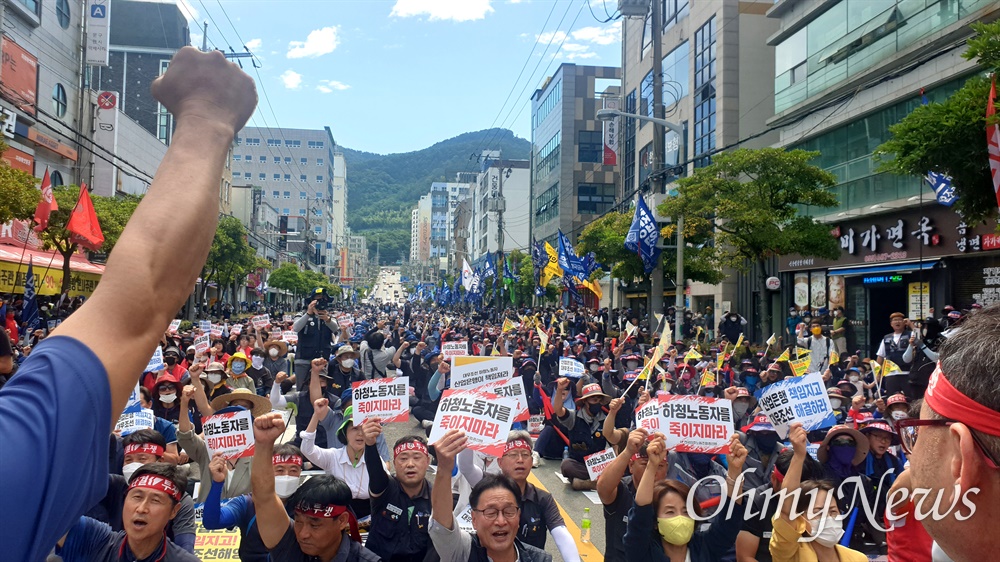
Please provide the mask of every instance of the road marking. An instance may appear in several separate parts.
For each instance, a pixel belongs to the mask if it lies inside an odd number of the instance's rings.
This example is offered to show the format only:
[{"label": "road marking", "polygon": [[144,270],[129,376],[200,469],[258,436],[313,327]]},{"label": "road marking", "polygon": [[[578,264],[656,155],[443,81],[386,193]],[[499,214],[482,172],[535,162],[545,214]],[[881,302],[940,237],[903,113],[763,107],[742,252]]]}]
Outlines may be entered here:
[{"label": "road marking", "polygon": [[[591,543],[583,543],[580,541],[581,529],[557,501],[553,498],[566,525],[567,529],[574,538],[578,551],[583,562],[604,562],[604,555]],[[547,490],[533,474],[529,473],[528,477],[528,481],[538,489],[547,492]],[[593,511],[591,513],[592,520],[598,514]]]}]

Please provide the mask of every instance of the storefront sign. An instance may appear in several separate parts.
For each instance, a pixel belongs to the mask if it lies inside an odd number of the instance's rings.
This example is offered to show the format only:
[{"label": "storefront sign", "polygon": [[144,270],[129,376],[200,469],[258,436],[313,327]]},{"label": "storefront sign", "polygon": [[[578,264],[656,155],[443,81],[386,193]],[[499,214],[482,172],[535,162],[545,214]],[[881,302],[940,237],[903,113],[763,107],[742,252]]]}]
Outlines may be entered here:
[{"label": "storefront sign", "polygon": [[5,35],[0,43],[0,51],[2,51],[2,65],[0,65],[0,81],[4,86],[4,96],[11,100],[17,108],[31,115],[35,115],[37,73],[38,59]]},{"label": "storefront sign", "polygon": [[4,161],[12,168],[34,175],[34,156],[9,146],[0,157]]},{"label": "storefront sign", "polygon": [[992,220],[988,224],[968,225],[954,210],[937,205],[926,209],[910,209],[887,215],[866,217],[831,225],[830,235],[836,238],[841,251],[839,259],[834,260],[802,256],[795,254],[779,257],[779,271],[805,270],[870,264],[885,264],[922,259],[934,259],[947,256],[971,254],[985,250],[1000,249],[1000,236],[994,233],[996,225]]},{"label": "storefront sign", "polygon": [[106,0],[87,0],[87,23],[86,64],[96,66],[109,66],[110,21],[110,3]]},{"label": "storefront sign", "polygon": [[[27,128],[25,136],[37,145],[53,152],[70,160],[77,161],[78,155],[76,150],[60,142],[54,138],[39,132],[36,128]],[[18,131],[20,134],[20,126],[18,126]]]},{"label": "storefront sign", "polygon": [[975,302],[985,307],[1000,302],[1000,267],[984,267],[982,271],[983,287],[981,292],[971,295]]},{"label": "storefront sign", "polygon": [[893,275],[870,275],[862,277],[862,284],[867,285],[877,285],[901,283],[904,277],[900,274],[895,274]]},{"label": "storefront sign", "polygon": [[930,283],[925,282],[923,283],[916,282],[908,284],[908,318],[913,319],[920,319],[929,313],[930,306]]}]

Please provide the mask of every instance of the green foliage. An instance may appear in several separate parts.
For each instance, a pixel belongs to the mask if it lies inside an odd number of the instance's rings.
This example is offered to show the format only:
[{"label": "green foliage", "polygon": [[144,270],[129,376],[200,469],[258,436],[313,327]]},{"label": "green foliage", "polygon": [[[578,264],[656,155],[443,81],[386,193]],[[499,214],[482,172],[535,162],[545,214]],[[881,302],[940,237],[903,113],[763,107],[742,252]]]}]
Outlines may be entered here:
[{"label": "green foliage", "polygon": [[202,278],[207,282],[216,282],[220,288],[229,288],[235,283],[242,282],[251,271],[258,265],[258,261],[255,250],[250,246],[246,229],[237,218],[230,216],[222,216],[220,220],[203,271]]},{"label": "green foliage", "polygon": [[[30,174],[10,167],[6,162],[0,161],[0,225],[14,219],[25,220],[31,218],[40,199],[40,191],[36,186],[37,180]],[[0,155],[9,147],[0,139]]]},{"label": "green foliage", "polygon": [[[924,176],[929,170],[951,175],[953,188],[959,197],[954,206],[969,222],[981,222],[996,212],[996,198],[993,190],[987,150],[985,110],[991,82],[986,77],[979,75],[971,78],[957,91],[943,103],[932,103],[917,108],[898,123],[890,127],[892,138],[878,147],[875,152],[876,159],[880,164],[878,171],[906,175]],[[971,25],[978,35],[968,41],[968,47],[963,56],[995,71],[1000,69],[1000,21],[988,24],[976,23]]]},{"label": "green foliage", "polygon": [[645,277],[642,263],[638,255],[625,249],[624,245],[626,236],[632,222],[633,217],[631,213],[619,212],[609,212],[586,226],[578,238],[576,248],[577,252],[585,254],[593,251],[598,262],[612,267],[611,273],[613,277],[628,280]]},{"label": "green foliage", "polygon": [[[408,257],[410,237],[410,212],[421,196],[429,192],[431,183],[437,181],[453,181],[457,172],[478,170],[478,164],[469,160],[470,155],[486,148],[481,143],[498,131],[491,130],[463,134],[421,150],[407,153],[383,155],[343,149],[348,169],[348,220],[353,233],[366,236],[370,251],[374,254],[378,235],[380,261],[384,264],[392,264]],[[528,159],[530,154],[530,143],[505,130],[498,135],[499,141],[492,144],[489,149],[500,148],[505,158]]]},{"label": "green foliage", "polygon": [[291,292],[296,296],[303,296],[308,294],[318,287],[324,288],[332,297],[338,297],[342,294],[340,287],[333,284],[322,274],[311,270],[305,271],[300,270],[296,264],[285,262],[271,272],[268,279],[269,286]]}]

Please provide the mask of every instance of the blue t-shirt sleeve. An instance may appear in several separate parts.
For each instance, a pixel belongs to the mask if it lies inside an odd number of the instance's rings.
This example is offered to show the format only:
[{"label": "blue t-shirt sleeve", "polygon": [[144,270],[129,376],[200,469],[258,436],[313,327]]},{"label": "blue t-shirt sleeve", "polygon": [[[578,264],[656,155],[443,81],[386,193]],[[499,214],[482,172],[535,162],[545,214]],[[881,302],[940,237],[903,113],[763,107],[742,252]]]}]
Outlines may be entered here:
[{"label": "blue t-shirt sleeve", "polygon": [[97,356],[81,342],[70,337],[54,336],[44,340],[35,348],[16,374],[0,391],[0,474],[5,475],[0,481],[0,542],[3,546],[5,559],[32,562],[43,560],[55,544],[88,508],[100,501],[107,491],[109,468],[107,451],[111,420],[111,399],[106,370]]},{"label": "blue t-shirt sleeve", "polygon": [[67,535],[62,548],[57,548],[56,553],[66,562],[86,561],[91,559],[91,555],[99,551],[102,546],[106,545],[115,533],[109,525],[87,517],[79,517],[76,524],[71,528]]},{"label": "blue t-shirt sleeve", "polygon": [[177,439],[176,433],[176,429],[171,422],[162,418],[155,418],[154,429],[163,436],[167,444],[176,443]]}]

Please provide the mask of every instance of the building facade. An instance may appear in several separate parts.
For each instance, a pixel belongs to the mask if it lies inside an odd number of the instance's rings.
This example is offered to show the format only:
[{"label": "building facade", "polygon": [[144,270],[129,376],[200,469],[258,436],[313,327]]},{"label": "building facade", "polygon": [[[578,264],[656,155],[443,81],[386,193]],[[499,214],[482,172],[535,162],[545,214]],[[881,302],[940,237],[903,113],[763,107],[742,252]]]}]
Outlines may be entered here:
[{"label": "building facade", "polygon": [[530,218],[530,160],[500,160],[498,154],[484,159],[472,193],[470,232],[469,239],[472,243],[469,259],[470,263],[480,260],[488,253],[493,253],[499,250],[499,229],[497,205],[503,205],[503,248],[506,253],[513,249],[527,250],[530,244],[528,229]]},{"label": "building facade", "polygon": [[840,259],[831,261],[797,256],[782,256],[778,265],[784,290],[774,308],[779,314],[792,306],[800,309],[843,306],[852,322],[849,347],[873,355],[884,333],[890,332],[889,314],[899,311],[916,320],[949,304],[961,308],[1000,301],[1000,242],[994,233],[997,224],[968,225],[949,208],[936,203],[933,193],[923,179],[875,172],[874,149],[890,137],[889,128],[926,100],[943,101],[981,70],[961,56],[973,21],[991,21],[1000,17],[1000,3],[984,0],[948,0],[916,2],[890,0],[876,3],[851,0],[818,3],[793,0],[780,0],[768,13],[781,27],[767,39],[775,49],[773,126],[780,126],[782,146],[820,151],[816,164],[836,175],[839,205],[831,209],[802,209],[829,224],[841,247]]},{"label": "building facade", "polygon": [[531,97],[532,143],[530,178],[529,238],[554,242],[560,229],[575,243],[577,236],[586,224],[614,205],[618,195],[619,168],[612,163],[605,164],[603,123],[597,120],[596,112],[604,107],[605,99],[616,97],[621,76],[620,68],[611,67],[584,66],[563,63]]}]

